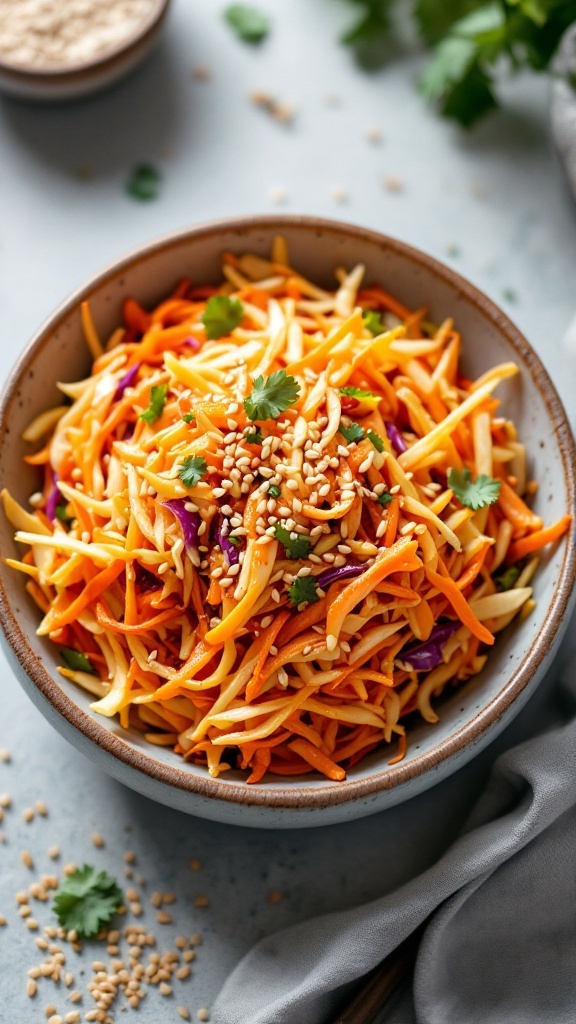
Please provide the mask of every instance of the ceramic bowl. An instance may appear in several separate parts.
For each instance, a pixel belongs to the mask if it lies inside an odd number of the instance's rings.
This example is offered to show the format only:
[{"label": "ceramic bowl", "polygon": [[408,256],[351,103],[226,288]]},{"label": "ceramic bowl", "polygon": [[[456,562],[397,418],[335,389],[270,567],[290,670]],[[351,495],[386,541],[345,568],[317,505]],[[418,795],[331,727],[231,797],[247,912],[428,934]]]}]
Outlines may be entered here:
[{"label": "ceramic bowl", "polygon": [[[562,405],[538,357],[509,319],[472,285],[430,257],[394,239],[345,224],[303,217],[277,216],[226,221],[188,229],[141,248],[98,274],[54,312],[25,350],[5,389],[0,410],[0,479],[23,504],[38,485],[34,472],[21,461],[28,448],[19,437],[31,418],[58,401],[55,380],[77,380],[89,371],[89,359],[81,336],[79,303],[88,298],[96,324],[105,336],[119,323],[122,298],[130,294],[146,305],[156,304],[185,275],[197,282],[218,282],[222,250],[269,255],[272,237],[279,232],[287,238],[292,264],[316,281],[330,286],[336,266],[367,265],[367,280],[378,280],[411,309],[426,305],[433,321],[452,316],[464,337],[463,372],[473,378],[500,361],[516,360],[522,372],[498,391],[528,448],[531,475],[541,483],[534,506],[550,523],[567,511],[575,513],[574,445]],[[389,750],[375,751],[350,770],[344,783],[331,783],[319,778],[282,779],[276,775],[261,785],[249,785],[233,770],[213,780],[204,768],[183,761],[169,749],[149,745],[140,733],[123,730],[118,722],[91,713],[89,696],[57,673],[56,651],[47,639],[36,637],[39,612],[26,593],[23,576],[0,564],[0,614],[9,658],[25,690],[53,725],[94,762],[127,785],[163,803],[210,819],[256,827],[303,827],[329,824],[367,815],[414,796],[458,769],[491,741],[524,705],[548,667],[568,619],[576,570],[575,546],[564,538],[542,562],[534,582],[535,613],[500,634],[483,673],[453,691],[440,703],[440,722],[432,727],[424,722],[412,728],[407,756],[402,762],[389,767]],[[18,557],[9,524],[0,516],[1,553]]]},{"label": "ceramic bowl", "polygon": [[113,84],[134,70],[151,52],[159,40],[171,0],[154,0],[149,13],[133,34],[99,58],[81,63],[53,68],[39,68],[34,66],[11,63],[0,57],[0,91],[22,99],[43,103],[62,102],[79,99],[99,91]]}]

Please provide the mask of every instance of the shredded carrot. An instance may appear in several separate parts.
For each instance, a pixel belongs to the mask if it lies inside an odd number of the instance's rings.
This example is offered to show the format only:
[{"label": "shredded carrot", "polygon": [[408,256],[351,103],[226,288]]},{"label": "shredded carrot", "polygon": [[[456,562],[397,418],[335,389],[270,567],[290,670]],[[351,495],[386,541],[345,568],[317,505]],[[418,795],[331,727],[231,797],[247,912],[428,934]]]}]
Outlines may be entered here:
[{"label": "shredded carrot", "polygon": [[510,545],[507,556],[507,561],[512,563],[519,561],[528,555],[540,550],[545,546],[559,539],[567,532],[571,525],[572,521],[572,515],[565,515],[554,524],[546,528],[536,531],[528,536],[517,541]]},{"label": "shredded carrot", "polygon": [[[392,743],[399,742],[392,766],[406,756],[414,713],[432,722],[442,714],[442,690],[482,671],[501,609],[531,602],[500,591],[498,572],[552,543],[569,530],[570,515],[548,527],[515,491],[506,449],[518,435],[492,391],[519,371],[512,362],[491,368],[475,381],[462,376],[459,360],[463,341],[448,316],[436,329],[422,306],[411,311],[378,284],[362,288],[362,266],[338,272],[335,289],[320,287],[290,267],[284,240],[276,240],[271,261],[251,254],[225,253],[223,284],[180,282],[154,308],[146,309],[132,295],[123,299],[122,322],[103,339],[87,302],[78,311],[94,366],[87,380],[62,385],[72,404],[45,410],[27,429],[44,446],[24,460],[38,469],[38,484],[27,509],[2,491],[6,515],[23,550],[6,563],[26,575],[25,586],[44,616],[38,633],[87,657],[94,674],[62,668],[69,678],[98,696],[92,709],[142,733],[142,741],[173,748],[179,756],[205,766],[213,776],[237,766],[252,784],[314,772],[338,783],[368,751],[379,750],[386,764]],[[462,506],[448,484],[449,471],[466,469],[476,478],[489,472],[500,484],[498,501],[477,511]],[[428,642],[438,665],[424,671],[417,660]],[[380,312],[384,328],[371,329],[367,311]]]}]

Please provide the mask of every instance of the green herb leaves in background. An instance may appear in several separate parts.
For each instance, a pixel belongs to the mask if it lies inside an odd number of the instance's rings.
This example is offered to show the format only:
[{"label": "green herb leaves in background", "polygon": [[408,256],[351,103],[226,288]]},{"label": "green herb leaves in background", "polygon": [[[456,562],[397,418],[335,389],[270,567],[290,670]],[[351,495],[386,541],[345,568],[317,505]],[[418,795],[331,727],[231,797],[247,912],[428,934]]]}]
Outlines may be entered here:
[{"label": "green herb leaves in background", "polygon": [[274,419],[296,402],[300,393],[300,386],[294,377],[287,375],[285,370],[280,370],[265,378],[261,375],[255,379],[252,392],[244,401],[243,405],[247,414],[252,421]]},{"label": "green herb leaves in background", "polygon": [[179,476],[186,487],[193,488],[202,478],[207,473],[208,467],[206,461],[203,457],[197,456],[185,458],[179,470]]},{"label": "green herb leaves in background", "polygon": [[168,384],[160,384],[162,385],[152,386],[151,390],[149,407],[141,413],[139,418],[150,424],[156,422],[162,415],[168,392]]},{"label": "green herb leaves in background", "polygon": [[158,195],[162,175],[157,168],[148,163],[138,165],[134,168],[126,184],[126,192],[133,198],[139,201],[148,201],[156,199]]},{"label": "green herb leaves in background", "polygon": [[516,565],[512,565],[499,575],[494,577],[494,581],[499,591],[508,591],[514,587],[520,575],[520,568]]},{"label": "green herb leaves in background", "polygon": [[96,673],[89,659],[82,653],[73,648],[61,647],[60,654],[66,666],[73,671],[81,671],[92,674]]},{"label": "green herb leaves in background", "polygon": [[363,313],[363,322],[368,331],[374,336],[384,333],[386,329],[382,321],[380,313],[372,310],[365,310]]},{"label": "green herb leaves in background", "polygon": [[225,19],[241,40],[250,43],[260,43],[268,35],[270,28],[270,23],[267,15],[253,6],[244,4],[232,4],[226,8],[224,15]]},{"label": "green herb leaves in background", "polygon": [[66,877],[55,895],[53,907],[60,923],[67,930],[74,930],[82,937],[89,938],[97,935],[101,928],[110,922],[121,905],[123,898],[122,893],[115,880],[104,871],[98,871],[87,864]]},{"label": "green herb leaves in background", "polygon": [[[420,82],[421,92],[442,114],[468,128],[498,105],[496,68],[507,67],[511,73],[526,67],[539,72],[547,70],[564,32],[576,19],[576,0],[456,0],[412,0],[412,16],[423,43],[435,50]],[[361,63],[369,44],[376,53],[376,46],[386,56],[382,43],[387,41],[393,50],[393,21],[390,17],[392,10],[400,7],[399,0],[351,0],[360,16],[341,41],[354,48]]]},{"label": "green herb leaves in background", "polygon": [[242,303],[238,300],[225,295],[215,295],[208,299],[205,312],[201,315],[201,320],[205,328],[208,340],[217,340],[222,337],[229,335],[242,321],[244,310]]},{"label": "green herb leaves in background", "polygon": [[448,485],[462,504],[475,511],[492,504],[497,501],[500,492],[501,482],[481,473],[473,482],[470,470],[465,468],[461,471],[451,467],[447,479]]}]

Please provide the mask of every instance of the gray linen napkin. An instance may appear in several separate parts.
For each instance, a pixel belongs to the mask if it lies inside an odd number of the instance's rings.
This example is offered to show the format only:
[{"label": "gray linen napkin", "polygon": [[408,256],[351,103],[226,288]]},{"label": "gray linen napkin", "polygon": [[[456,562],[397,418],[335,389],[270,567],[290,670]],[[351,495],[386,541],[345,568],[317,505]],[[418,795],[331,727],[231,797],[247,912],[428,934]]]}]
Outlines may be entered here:
[{"label": "gray linen napkin", "polygon": [[[227,981],[213,1009],[212,1024],[324,1024],[339,1005],[348,984],[363,976],[431,915],[418,952],[413,990],[379,1017],[379,1024],[572,1024],[576,1019],[576,716],[567,722],[500,755],[462,834],[433,866],[394,892],[359,907],[306,921],[264,938],[244,958]],[[559,681],[565,692],[560,721],[575,713],[576,701],[576,662],[573,658]]]},{"label": "gray linen napkin", "polygon": [[576,86],[569,80],[576,75],[576,24],[564,34],[554,65],[555,76],[553,81],[551,111],[552,130],[558,152],[565,169],[571,187],[576,199]]}]

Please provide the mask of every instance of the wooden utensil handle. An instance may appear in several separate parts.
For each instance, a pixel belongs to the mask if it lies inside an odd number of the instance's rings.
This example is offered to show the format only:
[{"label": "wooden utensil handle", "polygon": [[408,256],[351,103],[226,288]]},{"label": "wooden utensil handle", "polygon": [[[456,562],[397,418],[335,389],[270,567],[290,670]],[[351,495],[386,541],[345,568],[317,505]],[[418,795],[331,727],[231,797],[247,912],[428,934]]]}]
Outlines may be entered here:
[{"label": "wooden utensil handle", "polygon": [[413,970],[422,929],[420,928],[411,935],[365,978],[360,988],[331,1021],[330,1024],[372,1024],[377,1015]]}]

